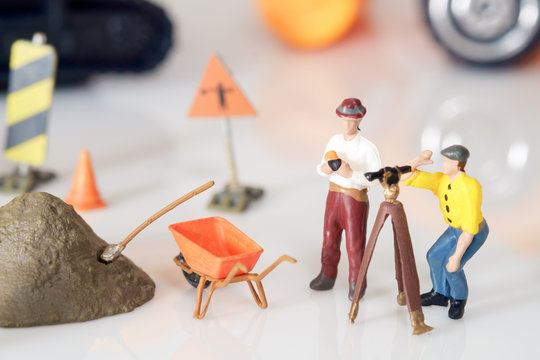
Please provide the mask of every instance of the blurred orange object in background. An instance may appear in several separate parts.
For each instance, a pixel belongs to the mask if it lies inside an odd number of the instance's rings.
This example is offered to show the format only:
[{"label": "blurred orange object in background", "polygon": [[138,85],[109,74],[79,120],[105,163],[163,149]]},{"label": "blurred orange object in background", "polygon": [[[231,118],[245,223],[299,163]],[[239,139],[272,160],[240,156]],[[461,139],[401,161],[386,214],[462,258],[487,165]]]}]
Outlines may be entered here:
[{"label": "blurred orange object in background", "polygon": [[266,23],[277,36],[291,46],[304,49],[313,49],[331,45],[343,37],[352,27],[359,16],[361,8],[362,0],[257,0],[259,8]]}]

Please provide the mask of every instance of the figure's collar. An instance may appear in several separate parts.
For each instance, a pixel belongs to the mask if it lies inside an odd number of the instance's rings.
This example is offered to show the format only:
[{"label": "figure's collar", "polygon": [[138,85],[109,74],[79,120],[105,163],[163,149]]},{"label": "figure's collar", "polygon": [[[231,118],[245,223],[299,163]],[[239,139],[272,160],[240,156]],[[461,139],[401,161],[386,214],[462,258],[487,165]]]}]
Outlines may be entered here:
[{"label": "figure's collar", "polygon": [[455,180],[459,178],[466,173],[464,172],[466,171],[459,171],[458,174],[457,174],[452,178],[446,174],[445,175],[449,181],[450,183],[454,183]]},{"label": "figure's collar", "polygon": [[358,131],[356,134],[348,139],[347,140],[347,136],[346,134],[342,134],[343,140],[347,142],[349,142],[353,141],[358,138],[359,134],[360,135]]}]

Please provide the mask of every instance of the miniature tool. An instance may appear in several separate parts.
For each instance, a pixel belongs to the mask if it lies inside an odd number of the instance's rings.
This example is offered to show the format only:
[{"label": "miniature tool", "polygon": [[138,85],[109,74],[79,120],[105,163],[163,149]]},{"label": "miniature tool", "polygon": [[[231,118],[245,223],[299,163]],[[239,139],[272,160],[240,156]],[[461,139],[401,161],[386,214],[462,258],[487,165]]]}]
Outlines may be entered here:
[{"label": "miniature tool", "polygon": [[140,225],[119,244],[111,244],[105,247],[98,260],[104,263],[110,263],[119,257],[120,254],[131,240],[145,228],[153,222],[163,215],[189,199],[213,186],[215,181],[210,181],[205,184],[184,195],[168,205],[153,215]]},{"label": "miniature tool", "polygon": [[398,284],[398,295],[397,300],[399,305],[407,305],[409,312],[414,335],[421,334],[434,329],[424,323],[424,316],[421,305],[418,275],[406,216],[401,202],[397,201],[399,190],[398,182],[402,173],[412,171],[410,166],[404,167],[386,167],[376,172],[366,173],[365,177],[370,181],[377,179],[381,182],[384,190],[385,201],[381,203],[368,243],[365,255],[362,260],[349,315],[350,322],[354,322],[358,312],[358,304],[366,279],[366,275],[378,236],[388,216],[392,216],[392,223],[394,234],[396,280]]}]

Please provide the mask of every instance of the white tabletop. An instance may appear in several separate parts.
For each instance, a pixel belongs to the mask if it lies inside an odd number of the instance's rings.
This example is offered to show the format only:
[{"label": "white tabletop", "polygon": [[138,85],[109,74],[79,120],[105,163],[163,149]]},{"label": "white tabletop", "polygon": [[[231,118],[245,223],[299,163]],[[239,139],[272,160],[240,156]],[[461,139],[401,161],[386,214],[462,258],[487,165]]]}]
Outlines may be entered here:
[{"label": "white tabletop", "polygon": [[[365,19],[341,43],[319,51],[293,51],[271,35],[261,20],[254,1],[160,1],[175,22],[175,47],[163,66],[151,74],[97,76],[84,87],[57,89],[49,126],[50,151],[44,168],[56,171],[58,179],[37,189],[65,198],[69,189],[80,149],[89,148],[99,189],[108,207],[81,213],[97,234],[110,243],[118,243],[146,218],[182,194],[213,178],[216,187],[184,204],[143,231],[123,252],[156,281],[155,298],[131,313],[81,323],[18,329],[0,329],[0,358],[111,359],[477,359],[539,358],[540,324],[540,244],[535,217],[538,193],[540,147],[538,132],[540,61],[537,56],[508,68],[483,69],[467,67],[448,58],[431,37],[421,18],[420,1],[379,0],[367,3]],[[449,320],[446,308],[424,308],[426,322],[436,330],[413,337],[407,310],[396,305],[392,237],[389,225],[382,231],[368,274],[368,287],[355,324],[348,321],[347,277],[348,267],[344,246],[337,282],[332,292],[313,292],[307,284],[319,271],[325,198],[328,182],[314,171],[330,136],[341,131],[334,110],[345,97],[360,97],[368,109],[361,133],[378,146],[384,165],[403,164],[424,148],[435,150],[458,141],[472,150],[466,173],[480,180],[484,193],[483,212],[492,230],[485,245],[465,267],[471,291],[463,320]],[[283,263],[263,281],[270,306],[264,310],[257,307],[244,283],[216,290],[205,319],[192,319],[196,294],[171,259],[180,251],[167,228],[168,224],[215,215],[223,216],[266,249],[253,271],[262,271],[283,253],[297,258],[298,264]],[[228,214],[206,208],[212,191],[222,189],[229,178],[220,121],[188,119],[186,115],[209,57],[213,51],[220,54],[258,113],[255,117],[232,119],[235,151],[241,184],[264,187],[266,194],[243,214]],[[435,196],[426,191],[403,187],[400,197],[407,211],[422,292],[432,288],[425,253],[445,228]],[[370,229],[383,195],[378,185],[371,190]],[[10,172],[14,165],[1,158],[1,173]],[[442,169],[439,156],[425,171]],[[11,195],[0,195],[2,205],[11,199]]]}]

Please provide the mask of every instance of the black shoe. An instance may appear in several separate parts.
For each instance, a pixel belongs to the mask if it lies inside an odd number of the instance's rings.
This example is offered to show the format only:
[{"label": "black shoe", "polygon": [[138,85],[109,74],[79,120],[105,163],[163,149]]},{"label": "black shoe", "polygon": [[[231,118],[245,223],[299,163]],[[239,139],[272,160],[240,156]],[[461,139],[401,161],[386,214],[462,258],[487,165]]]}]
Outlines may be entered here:
[{"label": "black shoe", "polygon": [[335,278],[333,279],[326,276],[321,272],[316,278],[311,281],[309,285],[311,289],[316,290],[329,290],[333,288],[336,279]]},{"label": "black shoe", "polygon": [[448,304],[449,297],[447,297],[441,294],[436,292],[435,292],[433,288],[431,291],[423,294],[421,294],[421,300],[422,306],[429,306],[434,305],[446,307]]},{"label": "black shoe", "polygon": [[460,319],[463,317],[466,303],[467,300],[458,300],[451,298],[450,301],[450,307],[448,313],[449,318],[454,319]]},{"label": "black shoe", "polygon": [[[353,284],[349,284],[349,290],[348,297],[350,301],[352,301],[354,297],[355,287],[356,289],[356,283],[351,283]],[[359,300],[364,296],[366,289],[366,287],[364,287],[361,292],[358,300]]]}]

